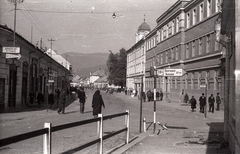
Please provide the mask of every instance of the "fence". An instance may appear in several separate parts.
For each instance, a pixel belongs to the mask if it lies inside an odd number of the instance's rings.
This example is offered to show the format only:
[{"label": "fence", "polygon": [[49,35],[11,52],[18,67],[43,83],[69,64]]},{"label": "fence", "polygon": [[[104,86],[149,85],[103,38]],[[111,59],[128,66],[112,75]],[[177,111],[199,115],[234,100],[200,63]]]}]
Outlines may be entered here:
[{"label": "fence", "polygon": [[[42,135],[43,135],[43,154],[51,154],[52,150],[52,145],[51,147],[52,139],[51,133],[54,132],[61,130],[70,128],[95,122],[98,122],[97,135],[98,133],[98,139],[92,141],[78,147],[77,148],[66,151],[63,153],[69,153],[78,150],[78,151],[95,144],[98,143],[98,153],[101,154],[103,153],[103,140],[107,139],[113,136],[123,132],[126,131],[126,144],[130,143],[129,142],[129,119],[130,121],[129,114],[129,110],[126,111],[126,112],[105,116],[103,118],[102,114],[99,114],[97,118],[90,119],[76,122],[72,123],[65,124],[52,127],[50,123],[46,123],[44,124],[44,128],[26,133],[10,137],[3,139],[0,140],[0,147],[1,147],[14,143],[28,139]],[[125,128],[119,130],[107,135],[103,136],[103,121],[106,120],[118,117],[120,117],[121,116],[125,116]]]}]

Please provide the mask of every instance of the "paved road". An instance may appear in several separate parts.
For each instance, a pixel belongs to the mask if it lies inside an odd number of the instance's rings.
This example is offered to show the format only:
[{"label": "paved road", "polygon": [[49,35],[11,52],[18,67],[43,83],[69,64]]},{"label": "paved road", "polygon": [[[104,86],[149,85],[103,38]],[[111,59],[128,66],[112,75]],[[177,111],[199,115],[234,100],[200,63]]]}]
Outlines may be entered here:
[{"label": "paved road", "polygon": [[[156,135],[160,127],[157,127],[156,133],[152,135],[153,127],[149,127],[148,132],[151,135],[146,135],[144,141],[138,143],[129,149],[119,149],[115,151],[116,153],[121,151],[127,153],[158,153],[158,148],[168,150],[172,150],[177,148],[184,149],[182,146],[184,147],[190,139],[194,144],[196,139],[197,140],[201,139],[206,140],[209,135],[210,124],[214,121],[215,122],[221,124],[223,120],[223,112],[221,111],[215,114],[209,114],[206,119],[203,114],[196,112],[190,112],[190,106],[182,106],[176,103],[159,102],[157,104],[157,121],[167,124],[172,129],[160,131],[160,135]],[[41,108],[39,110],[29,111],[31,110],[14,113],[5,113],[0,115],[1,119],[0,124],[1,138],[2,138],[35,130],[43,127],[43,122],[50,122],[53,126],[92,118],[92,113],[91,102],[93,91],[88,90],[87,92],[86,113],[80,115],[78,101],[75,101],[66,108],[66,115],[59,114],[54,110],[48,110]],[[106,107],[103,111],[103,115],[119,113],[130,110],[130,138],[139,135],[140,111],[140,103],[138,99],[126,96],[122,93],[112,94],[107,94],[102,92],[103,97]],[[52,134],[53,139],[52,142],[53,147],[52,152],[55,154],[62,153],[70,149],[75,148],[89,141],[96,139],[96,123],[86,125],[56,132]],[[22,153],[27,154],[42,153],[42,136],[0,148],[0,153],[20,154]],[[125,138],[124,133],[105,140],[104,142],[103,149],[104,153],[112,153],[114,148],[123,143]],[[124,117],[114,119],[104,122],[104,134],[107,134],[123,128],[124,124]],[[148,126],[153,120],[153,102],[143,102],[143,117],[146,118]],[[96,153],[96,145],[95,145],[75,153],[86,153],[92,154]],[[214,132],[222,132],[220,126],[219,129],[214,127]],[[160,148],[159,146],[168,147],[166,148]],[[154,143],[163,143],[160,145]],[[170,141],[172,144],[168,145]]]}]

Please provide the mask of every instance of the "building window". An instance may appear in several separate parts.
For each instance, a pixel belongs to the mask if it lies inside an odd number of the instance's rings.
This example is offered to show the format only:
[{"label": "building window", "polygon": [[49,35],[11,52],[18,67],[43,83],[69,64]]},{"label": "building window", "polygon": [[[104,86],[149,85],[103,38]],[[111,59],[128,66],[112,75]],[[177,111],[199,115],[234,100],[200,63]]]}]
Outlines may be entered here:
[{"label": "building window", "polygon": [[207,17],[209,17],[211,15],[212,11],[212,4],[211,6],[212,1],[211,0],[207,0]]},{"label": "building window", "polygon": [[176,20],[176,34],[179,30],[179,17],[177,17]]},{"label": "building window", "polygon": [[203,2],[201,5],[200,3],[199,10],[199,21],[202,21],[204,16],[204,10],[203,5],[204,7]]},{"label": "building window", "polygon": [[174,52],[172,48],[171,51],[171,61],[174,61],[175,60],[174,56]]},{"label": "building window", "polygon": [[187,13],[187,20],[186,18],[187,22],[186,24],[188,25],[186,25],[188,29],[190,26],[190,13]]},{"label": "building window", "polygon": [[192,19],[193,18],[192,20],[194,26],[196,23],[196,9],[193,9]]},{"label": "building window", "polygon": [[179,50],[178,52],[178,47],[176,47],[176,52],[175,59],[178,60],[179,52],[178,54]]},{"label": "building window", "polygon": [[161,41],[163,41],[164,37],[164,28],[162,28],[161,33]]},{"label": "building window", "polygon": [[165,54],[165,63],[168,63],[168,51],[166,51]]},{"label": "building window", "polygon": [[161,34],[160,36],[160,31],[157,31],[157,42],[160,42]]},{"label": "building window", "polygon": [[217,12],[221,11],[221,0],[216,0],[216,12]]},{"label": "building window", "polygon": [[161,58],[160,63],[163,64],[163,54],[160,55]]},{"label": "building window", "polygon": [[172,22],[172,33],[171,31],[172,35],[174,34],[175,24],[174,19]]},{"label": "building window", "polygon": [[189,44],[186,44],[186,59],[189,58]]},{"label": "building window", "polygon": [[199,55],[203,54],[202,53],[202,38],[199,38]]},{"label": "building window", "polygon": [[195,57],[195,41],[193,41],[192,44],[192,57]]},{"label": "building window", "polygon": [[210,35],[207,35],[206,40],[206,53],[209,53],[210,51]]},{"label": "building window", "polygon": [[172,34],[172,25],[170,23],[168,26],[168,35],[171,36]]}]

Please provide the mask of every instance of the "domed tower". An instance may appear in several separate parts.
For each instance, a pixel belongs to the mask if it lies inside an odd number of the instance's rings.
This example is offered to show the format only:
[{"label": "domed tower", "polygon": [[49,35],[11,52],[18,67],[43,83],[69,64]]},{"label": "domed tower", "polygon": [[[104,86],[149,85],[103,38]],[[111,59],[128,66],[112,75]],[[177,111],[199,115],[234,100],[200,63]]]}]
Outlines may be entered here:
[{"label": "domed tower", "polygon": [[144,21],[138,28],[138,30],[136,34],[136,43],[148,34],[151,30],[150,26],[145,22],[145,18],[144,16]]}]

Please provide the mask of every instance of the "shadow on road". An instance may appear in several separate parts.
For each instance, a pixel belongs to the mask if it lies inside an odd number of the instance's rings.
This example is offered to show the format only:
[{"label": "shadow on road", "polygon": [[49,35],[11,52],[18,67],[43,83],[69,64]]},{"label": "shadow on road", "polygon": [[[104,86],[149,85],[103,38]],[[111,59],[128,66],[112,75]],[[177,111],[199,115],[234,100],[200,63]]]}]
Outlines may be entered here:
[{"label": "shadow on road", "polygon": [[[0,114],[8,113],[23,112],[39,111],[44,110],[54,110],[54,111],[58,109],[58,105],[59,106],[61,105],[60,102],[57,106],[57,103],[54,103],[52,107],[50,109],[50,105],[49,105],[45,102],[44,102],[40,105],[39,105],[36,103],[30,105],[26,105],[15,107],[9,108],[7,109],[3,112]],[[70,105],[72,103],[77,100],[76,96],[72,94],[73,95],[69,95],[69,99],[67,100],[66,107]]]}]

